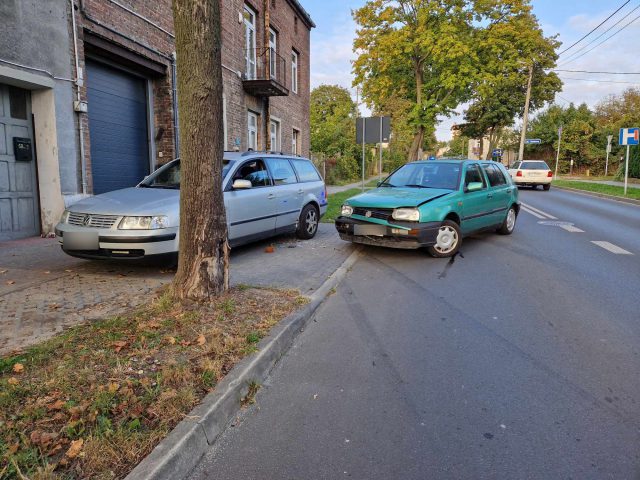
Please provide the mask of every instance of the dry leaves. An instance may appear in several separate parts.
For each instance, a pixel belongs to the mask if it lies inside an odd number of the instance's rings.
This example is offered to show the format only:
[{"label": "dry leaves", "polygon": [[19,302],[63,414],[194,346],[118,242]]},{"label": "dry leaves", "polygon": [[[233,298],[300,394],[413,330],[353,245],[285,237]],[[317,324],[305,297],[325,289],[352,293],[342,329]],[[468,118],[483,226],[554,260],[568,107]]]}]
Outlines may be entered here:
[{"label": "dry leaves", "polygon": [[64,407],[65,403],[65,402],[61,400],[58,400],[53,403],[47,406],[47,408],[49,411],[60,410]]},{"label": "dry leaves", "polygon": [[119,353],[127,344],[127,342],[125,341],[116,341],[111,343],[117,353]]},{"label": "dry leaves", "polygon": [[19,363],[15,363],[13,367],[13,372],[16,373],[20,374],[21,373],[24,371],[24,367],[23,364]]},{"label": "dry leaves", "polygon": [[14,386],[19,384],[19,380],[15,377],[10,377],[7,381],[8,384]]},{"label": "dry leaves", "polygon": [[72,459],[76,457],[80,454],[84,441],[83,439],[77,439],[79,440],[72,441],[70,447],[67,451],[65,455],[70,459]]},{"label": "dry leaves", "polygon": [[11,285],[15,284],[15,281],[14,280],[10,280],[6,282],[7,285]]},{"label": "dry leaves", "polygon": [[206,343],[206,339],[204,335],[202,334],[200,334],[196,340],[196,343],[201,346],[205,344]]}]

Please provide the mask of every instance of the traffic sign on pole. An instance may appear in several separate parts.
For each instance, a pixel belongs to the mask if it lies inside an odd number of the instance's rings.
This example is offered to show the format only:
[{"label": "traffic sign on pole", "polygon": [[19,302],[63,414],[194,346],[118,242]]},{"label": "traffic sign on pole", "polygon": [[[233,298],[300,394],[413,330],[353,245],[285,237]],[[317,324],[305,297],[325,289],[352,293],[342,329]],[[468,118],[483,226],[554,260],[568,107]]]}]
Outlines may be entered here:
[{"label": "traffic sign on pole", "polygon": [[542,143],[541,139],[526,139],[525,142],[527,144],[540,144]]},{"label": "traffic sign on pole", "polygon": [[613,135],[608,135],[607,138],[608,144],[607,142],[606,155],[605,172],[605,176],[609,175],[608,174],[608,161],[609,155],[611,151],[611,144],[613,137]]},{"label": "traffic sign on pole", "polygon": [[619,136],[619,145],[640,145],[640,128],[621,128]]}]

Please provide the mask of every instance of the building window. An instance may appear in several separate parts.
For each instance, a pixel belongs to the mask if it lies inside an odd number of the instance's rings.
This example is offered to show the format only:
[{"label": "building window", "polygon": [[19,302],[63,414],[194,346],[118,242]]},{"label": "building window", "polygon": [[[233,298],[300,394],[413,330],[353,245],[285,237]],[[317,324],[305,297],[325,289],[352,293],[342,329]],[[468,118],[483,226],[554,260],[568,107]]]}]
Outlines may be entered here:
[{"label": "building window", "polygon": [[298,60],[299,56],[297,52],[294,50],[291,57],[291,81],[292,89],[293,93],[298,93]]},{"label": "building window", "polygon": [[270,77],[274,80],[277,76],[277,32],[270,28],[269,35],[270,62]]},{"label": "building window", "polygon": [[293,129],[292,136],[292,153],[296,155],[300,154],[299,149],[299,143],[300,133],[297,129]]},{"label": "building window", "polygon": [[244,6],[244,14],[245,50],[245,74],[248,79],[255,79],[256,75],[256,15],[248,6]]},{"label": "building window", "polygon": [[247,144],[248,150],[257,150],[257,144],[258,122],[257,115],[251,112],[248,112],[248,131]]},{"label": "building window", "polygon": [[280,132],[280,121],[276,119],[271,119],[270,124],[270,139],[271,143],[270,147],[271,151],[277,151],[277,152],[281,151]]}]

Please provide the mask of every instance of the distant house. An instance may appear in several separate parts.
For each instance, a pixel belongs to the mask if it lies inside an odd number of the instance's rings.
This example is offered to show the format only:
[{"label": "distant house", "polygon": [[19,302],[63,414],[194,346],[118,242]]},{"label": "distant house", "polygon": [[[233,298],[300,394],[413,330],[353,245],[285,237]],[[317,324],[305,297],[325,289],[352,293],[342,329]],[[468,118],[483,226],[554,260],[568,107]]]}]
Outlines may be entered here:
[{"label": "distant house", "polygon": [[[176,61],[171,0],[61,0],[37,1],[5,0],[3,4],[3,33],[0,37],[0,241],[51,232],[64,207],[85,196],[135,185],[158,166],[179,155],[175,86]],[[225,150],[273,150],[302,155],[309,154],[310,31],[315,25],[298,0],[223,0],[222,6],[222,47]],[[14,153],[14,138],[29,149],[29,159]]]}]

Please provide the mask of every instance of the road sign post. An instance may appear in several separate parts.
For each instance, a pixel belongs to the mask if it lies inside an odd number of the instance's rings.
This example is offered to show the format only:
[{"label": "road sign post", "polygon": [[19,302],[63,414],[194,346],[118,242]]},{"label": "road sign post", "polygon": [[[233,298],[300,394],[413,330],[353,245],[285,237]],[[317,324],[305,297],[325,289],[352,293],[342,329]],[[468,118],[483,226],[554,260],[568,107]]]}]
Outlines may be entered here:
[{"label": "road sign post", "polygon": [[624,191],[624,195],[627,195],[628,181],[629,159],[631,145],[640,145],[640,129],[636,127],[637,128],[621,128],[619,136],[619,145],[627,145],[626,153],[625,170]]},{"label": "road sign post", "polygon": [[562,131],[562,125],[561,125],[558,130],[558,143],[556,159],[554,176],[554,180],[557,180],[558,167],[559,159],[560,147]]}]

